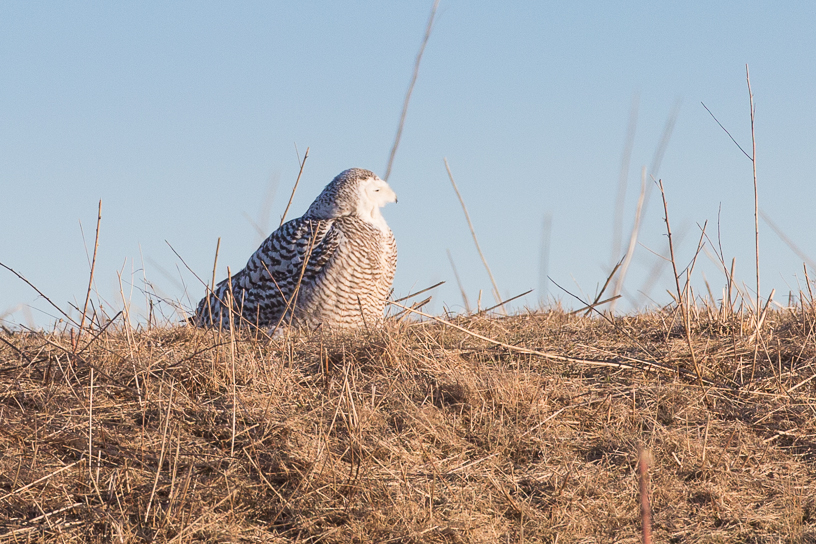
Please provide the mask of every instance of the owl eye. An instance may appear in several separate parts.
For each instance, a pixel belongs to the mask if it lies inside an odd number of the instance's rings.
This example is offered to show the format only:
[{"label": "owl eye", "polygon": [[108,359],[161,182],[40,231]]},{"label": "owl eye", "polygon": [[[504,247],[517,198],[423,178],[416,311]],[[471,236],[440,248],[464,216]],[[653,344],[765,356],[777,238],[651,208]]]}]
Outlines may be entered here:
[{"label": "owl eye", "polygon": [[381,190],[379,189],[375,189],[375,192],[379,192]]}]

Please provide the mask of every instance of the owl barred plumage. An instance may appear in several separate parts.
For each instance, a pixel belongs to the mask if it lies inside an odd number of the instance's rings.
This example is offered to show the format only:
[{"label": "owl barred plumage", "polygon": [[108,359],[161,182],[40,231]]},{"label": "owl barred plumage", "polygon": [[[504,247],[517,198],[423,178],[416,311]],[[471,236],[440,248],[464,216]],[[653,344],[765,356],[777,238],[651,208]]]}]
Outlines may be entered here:
[{"label": "owl barred plumage", "polygon": [[382,320],[386,299],[390,291],[396,267],[396,241],[378,208],[397,200],[394,191],[371,171],[356,168],[344,171],[328,184],[302,217],[287,222],[269,236],[250,258],[245,268],[217,285],[213,292],[199,302],[194,320],[200,326],[229,326],[228,301],[232,300],[232,322],[237,325],[238,321],[268,328],[291,322],[299,326],[338,328],[352,328],[373,325]]}]

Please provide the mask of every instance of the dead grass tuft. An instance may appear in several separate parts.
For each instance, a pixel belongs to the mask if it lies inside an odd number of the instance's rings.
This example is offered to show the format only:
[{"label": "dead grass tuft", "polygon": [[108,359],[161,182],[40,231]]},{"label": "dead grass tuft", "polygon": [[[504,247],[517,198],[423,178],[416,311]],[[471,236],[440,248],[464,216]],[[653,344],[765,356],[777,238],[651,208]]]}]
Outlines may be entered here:
[{"label": "dead grass tuft", "polygon": [[[760,336],[741,316],[692,308],[690,337],[706,392],[700,390],[681,317],[672,309],[604,320],[551,311],[498,318],[482,315],[454,318],[456,325],[505,344],[572,358],[571,362],[510,350],[436,322],[389,323],[384,329],[347,335],[314,334],[265,340],[246,330],[234,335],[177,326],[131,332],[111,326],[83,349],[73,349],[68,333],[0,332],[0,540],[11,542],[220,542],[636,542],[641,538],[637,465],[639,444],[651,451],[649,474],[654,537],[656,542],[816,542],[816,351],[813,309],[803,307],[767,313]],[[609,366],[592,366],[579,361],[605,361]]]}]

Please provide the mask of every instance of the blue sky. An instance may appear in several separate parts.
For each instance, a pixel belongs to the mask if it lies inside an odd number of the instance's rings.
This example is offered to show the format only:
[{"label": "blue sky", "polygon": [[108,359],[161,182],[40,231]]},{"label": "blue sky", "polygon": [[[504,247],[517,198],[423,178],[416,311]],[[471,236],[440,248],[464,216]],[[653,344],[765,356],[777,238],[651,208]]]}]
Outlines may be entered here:
[{"label": "blue sky", "polygon": [[[643,167],[650,165],[668,117],[679,104],[673,132],[657,175],[664,180],[680,263],[692,258],[703,221],[715,241],[718,216],[725,258],[736,257],[737,281],[754,286],[752,165],[699,104],[703,101],[749,153],[751,140],[745,64],[749,64],[755,100],[760,208],[807,254],[815,259],[814,216],[816,157],[816,4],[809,2],[529,2],[512,4],[443,0],[424,58],[390,181],[400,200],[383,211],[399,244],[397,295],[444,280],[431,309],[463,308],[445,250],[450,250],[472,303],[482,289],[484,306],[493,304],[490,285],[445,172],[443,157],[447,157],[503,297],[537,289],[514,306],[536,305],[542,294],[539,263],[543,217],[552,214],[549,275],[572,292],[592,294],[610,268],[616,196],[633,97],[637,97],[637,122],[623,213],[623,232],[630,231]],[[104,201],[95,291],[112,314],[122,305],[118,275],[137,315],[145,305],[144,278],[163,296],[192,305],[205,290],[166,245],[167,240],[199,275],[209,278],[217,239],[221,237],[218,278],[242,267],[261,240],[253,222],[268,234],[277,224],[299,169],[295,149],[311,152],[289,217],[299,216],[332,176],[349,167],[365,167],[383,175],[416,54],[432,2],[177,2],[173,3],[3,2],[0,10],[0,262],[17,270],[63,308],[84,301],[98,200]],[[651,190],[632,264],[618,312],[650,301],[641,295],[659,254],[667,250],[658,191]],[[773,288],[782,302],[802,277],[802,262],[765,223],[759,224],[763,297]],[[0,270],[0,312],[5,323],[50,324],[53,312],[37,294],[5,270]],[[725,277],[702,255],[694,274],[701,295],[703,274],[719,296]],[[673,283],[666,267],[647,295],[663,304]],[[550,283],[546,291],[572,307],[573,302]]]}]

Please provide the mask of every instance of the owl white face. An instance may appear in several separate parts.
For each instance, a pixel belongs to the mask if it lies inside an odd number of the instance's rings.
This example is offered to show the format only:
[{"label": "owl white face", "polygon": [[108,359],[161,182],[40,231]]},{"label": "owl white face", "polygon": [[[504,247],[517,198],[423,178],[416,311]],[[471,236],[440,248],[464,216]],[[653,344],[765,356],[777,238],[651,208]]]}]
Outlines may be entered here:
[{"label": "owl white face", "polygon": [[387,183],[378,177],[374,176],[362,181],[359,186],[359,198],[357,211],[359,216],[382,230],[388,230],[387,225],[379,209],[389,203],[397,203],[397,197],[395,193]]}]

